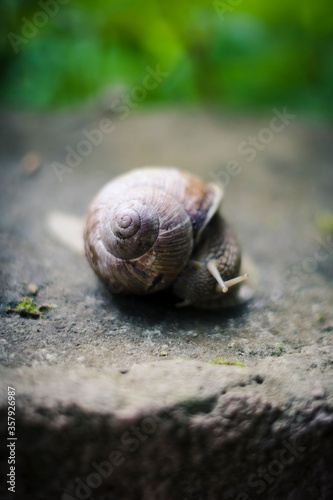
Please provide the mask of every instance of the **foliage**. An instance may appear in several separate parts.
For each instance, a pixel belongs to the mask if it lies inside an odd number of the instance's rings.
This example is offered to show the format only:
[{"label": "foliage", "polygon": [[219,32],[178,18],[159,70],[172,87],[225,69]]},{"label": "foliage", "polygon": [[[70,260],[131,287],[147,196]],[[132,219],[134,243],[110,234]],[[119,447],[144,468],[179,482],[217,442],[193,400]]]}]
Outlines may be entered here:
[{"label": "foliage", "polygon": [[8,38],[8,33],[14,33],[21,36],[25,18],[31,21],[42,3],[53,2],[58,0],[42,0],[36,4],[34,0],[2,0],[2,19],[4,35],[0,47],[2,74],[1,97],[9,105],[37,107],[41,108],[79,103],[109,89],[131,89],[142,82],[147,64],[154,68],[158,64],[171,75],[155,89],[147,94],[146,102],[217,103],[234,108],[267,108],[282,105],[307,114],[331,115],[333,111],[332,91],[333,87],[333,20],[330,3],[323,0],[302,0],[271,2],[261,0],[225,1],[183,0],[179,2],[162,0],[147,0],[143,3],[136,0],[71,0],[59,3],[58,12],[30,39],[20,45],[16,55]]}]

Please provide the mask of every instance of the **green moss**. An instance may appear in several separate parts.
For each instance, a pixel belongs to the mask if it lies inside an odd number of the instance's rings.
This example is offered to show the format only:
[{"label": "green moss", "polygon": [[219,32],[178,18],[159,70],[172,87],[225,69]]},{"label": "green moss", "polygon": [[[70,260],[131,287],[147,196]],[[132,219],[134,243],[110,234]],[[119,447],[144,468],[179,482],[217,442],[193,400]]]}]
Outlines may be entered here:
[{"label": "green moss", "polygon": [[332,233],[333,231],[333,213],[329,211],[318,211],[315,215],[315,223],[318,228],[322,233],[327,234]]},{"label": "green moss", "polygon": [[210,361],[209,362],[210,364],[229,365],[246,367],[246,364],[243,363],[239,361],[235,360],[221,358],[217,358]]},{"label": "green moss", "polygon": [[44,304],[40,306],[39,305],[39,310],[40,312],[44,312],[48,310],[51,310],[56,308],[56,306],[52,304]]},{"label": "green moss", "polygon": [[318,313],[318,314],[317,318],[319,322],[324,322],[325,320],[325,318],[322,313]]},{"label": "green moss", "polygon": [[16,312],[20,313],[20,312],[24,310],[29,314],[33,315],[34,314],[39,314],[39,310],[35,303],[33,299],[28,297],[21,297],[16,307]]},{"label": "green moss", "polygon": [[24,296],[20,298],[16,308],[12,309],[13,308],[7,308],[7,313],[14,313],[18,314],[23,317],[28,318],[32,318],[37,319],[43,317],[43,313],[47,311],[56,307],[55,305],[48,304],[44,304],[40,306],[36,305],[33,298]]},{"label": "green moss", "polygon": [[271,356],[280,356],[287,353],[287,351],[283,345],[281,344],[278,345],[274,347],[273,346],[271,347],[270,348],[272,352],[271,351]]}]

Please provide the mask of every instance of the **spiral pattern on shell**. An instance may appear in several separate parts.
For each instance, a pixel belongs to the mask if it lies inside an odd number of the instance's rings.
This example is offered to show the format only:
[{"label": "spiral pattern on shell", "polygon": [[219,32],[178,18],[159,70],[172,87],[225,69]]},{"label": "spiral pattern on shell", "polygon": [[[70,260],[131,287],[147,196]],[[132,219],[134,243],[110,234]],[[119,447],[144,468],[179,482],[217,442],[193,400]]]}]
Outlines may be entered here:
[{"label": "spiral pattern on shell", "polygon": [[100,232],[102,241],[108,251],[117,258],[126,260],[138,258],[150,249],[158,237],[160,225],[159,216],[154,207],[150,206],[151,195],[145,188],[143,193],[141,189],[134,189],[125,195],[131,199],[123,200],[116,199],[105,209],[101,219],[101,225]]}]

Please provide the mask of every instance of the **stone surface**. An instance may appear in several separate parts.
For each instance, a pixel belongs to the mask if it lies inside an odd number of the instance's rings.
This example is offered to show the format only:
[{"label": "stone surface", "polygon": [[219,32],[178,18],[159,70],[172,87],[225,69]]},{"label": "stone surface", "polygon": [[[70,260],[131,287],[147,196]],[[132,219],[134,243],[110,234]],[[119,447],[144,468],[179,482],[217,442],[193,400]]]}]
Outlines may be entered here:
[{"label": "stone surface", "polygon": [[[332,498],[333,381],[329,372],[323,373],[318,369],[311,369],[311,357],[287,355],[273,363],[266,359],[253,368],[211,365],[195,361],[173,361],[134,366],[125,373],[115,369],[71,368],[23,368],[1,374],[3,381],[16,388],[17,415],[17,499],[85,498],[108,499],[235,499]],[[1,398],[1,423],[6,427],[6,393]],[[2,462],[6,460],[7,450],[2,450]],[[288,384],[280,375],[289,373]],[[312,380],[306,377],[311,372]]]},{"label": "stone surface", "polygon": [[[18,403],[18,498],[60,498],[64,492],[75,496],[75,478],[90,475],[92,461],[99,462],[120,444],[125,460],[99,488],[93,489],[92,498],[118,499],[211,498],[332,498],[332,426],[333,238],[316,225],[317,213],[333,211],[332,130],[295,119],[263,145],[262,141],[253,161],[244,151],[250,136],[266,137],[272,115],[257,118],[224,116],[192,110],[134,114],[122,121],[109,114],[116,127],[72,171],[64,174],[61,183],[53,168],[55,161],[64,164],[68,146],[77,150],[86,130],[97,128],[104,116],[98,109],[64,115],[1,114],[1,165],[1,322],[0,355],[6,383],[17,385]],[[259,289],[253,301],[240,308],[213,312],[174,308],[174,298],[166,294],[144,298],[112,296],[95,277],[82,254],[79,231],[90,201],[107,179],[136,166],[151,164],[172,165],[195,172],[208,181],[218,179],[228,183],[223,211],[234,228],[246,254],[256,263],[259,273]],[[247,482],[260,466],[268,468],[285,443],[295,442],[307,448],[269,484],[252,486]],[[38,287],[35,303],[57,305],[37,321],[6,313],[6,307],[14,308],[20,297],[28,295],[30,282]],[[165,417],[132,454],[121,441],[122,434],[145,419],[158,415]],[[30,152],[42,159],[40,167],[27,173],[22,167],[22,161]],[[208,365],[208,361],[218,357],[246,363],[247,367]],[[231,170],[230,161],[238,162],[237,170]]]}]

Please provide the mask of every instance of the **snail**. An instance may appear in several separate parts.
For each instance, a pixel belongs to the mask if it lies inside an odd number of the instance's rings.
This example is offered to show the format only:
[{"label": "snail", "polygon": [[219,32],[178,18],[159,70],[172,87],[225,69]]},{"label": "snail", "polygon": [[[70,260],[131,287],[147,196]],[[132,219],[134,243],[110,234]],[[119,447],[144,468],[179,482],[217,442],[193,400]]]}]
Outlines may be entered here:
[{"label": "snail", "polygon": [[150,294],[169,288],[182,300],[177,306],[191,305],[202,308],[215,308],[242,303],[250,297],[248,293],[242,293],[242,287],[248,276],[241,268],[241,251],[230,227],[219,213],[223,192],[216,183],[206,184],[193,174],[168,167],[146,167],[133,170],[112,180],[100,191],[89,209],[84,234],[86,256],[92,268],[98,276],[114,293],[119,292],[141,295]]}]

